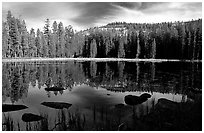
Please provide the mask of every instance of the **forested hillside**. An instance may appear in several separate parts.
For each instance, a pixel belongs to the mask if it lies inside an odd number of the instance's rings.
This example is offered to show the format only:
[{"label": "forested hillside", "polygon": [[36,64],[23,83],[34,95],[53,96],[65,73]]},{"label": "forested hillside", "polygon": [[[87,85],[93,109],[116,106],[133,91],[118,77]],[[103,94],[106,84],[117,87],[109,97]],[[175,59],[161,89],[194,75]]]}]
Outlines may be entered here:
[{"label": "forested hillside", "polygon": [[108,24],[105,26],[92,28],[78,32],[74,32],[73,27],[70,25],[65,28],[62,22],[58,23],[55,21],[51,25],[49,19],[46,19],[43,31],[31,29],[28,31],[25,21],[14,17],[8,10],[7,19],[2,26],[2,58],[19,58],[48,57],[52,58],[57,57],[79,57],[108,58],[125,58],[170,59],[177,59],[200,60],[202,59],[202,19],[185,22],[174,22],[164,23],[146,24],[118,22]]}]

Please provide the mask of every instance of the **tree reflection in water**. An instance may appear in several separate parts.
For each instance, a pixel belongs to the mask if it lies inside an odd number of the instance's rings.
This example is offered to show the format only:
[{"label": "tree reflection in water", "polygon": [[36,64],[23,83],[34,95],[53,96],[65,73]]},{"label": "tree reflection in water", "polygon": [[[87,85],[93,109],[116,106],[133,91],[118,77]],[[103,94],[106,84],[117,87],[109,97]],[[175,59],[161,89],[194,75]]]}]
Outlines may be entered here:
[{"label": "tree reflection in water", "polygon": [[[64,113],[70,118],[66,125],[59,125],[55,127],[63,130],[117,130],[119,125],[125,129],[123,130],[143,130],[141,119],[140,121],[131,119],[131,113],[132,109],[126,104],[120,107],[109,105],[109,99],[117,95],[122,95],[133,93],[137,93],[148,92],[155,95],[152,99],[138,107],[136,112],[142,114],[141,118],[145,115],[149,114],[157,102],[154,99],[157,93],[162,94],[167,94],[182,95],[182,102],[191,101],[200,106],[198,97],[201,96],[202,77],[202,72],[201,63],[170,62],[163,62],[161,63],[153,62],[96,62],[91,61],[75,62],[69,61],[67,62],[29,62],[3,63],[2,80],[2,93],[3,103],[17,103],[21,100],[28,98],[29,92],[29,88],[38,89],[46,92],[45,88],[58,87],[65,89],[66,90],[57,90],[47,91],[47,97],[52,97],[53,93],[56,96],[63,95],[67,95],[69,91],[74,93],[76,86],[85,85],[94,88],[93,94],[98,98],[108,102],[100,105],[95,104],[96,98],[92,97],[88,97],[94,104],[84,108],[82,112],[74,113],[72,111]],[[109,93],[101,97],[101,94],[97,95],[101,88],[105,88]],[[84,115],[84,111],[90,110],[91,108],[93,117]],[[130,122],[139,124],[138,128],[133,128],[130,123]],[[12,120],[11,116],[6,115],[4,120]],[[91,122],[86,118],[93,118],[93,122]],[[59,118],[59,121],[64,121],[63,118]],[[156,119],[151,115],[152,120]],[[194,107],[199,109],[201,109],[198,106]],[[143,122],[148,125],[147,121]],[[49,122],[49,120],[45,120],[45,122]],[[122,124],[125,120],[127,122]],[[197,93],[195,95],[195,89]],[[158,115],[153,113],[150,114]],[[146,117],[143,118],[145,121]],[[189,117],[183,116],[185,118]],[[153,129],[149,127],[149,129]]]}]

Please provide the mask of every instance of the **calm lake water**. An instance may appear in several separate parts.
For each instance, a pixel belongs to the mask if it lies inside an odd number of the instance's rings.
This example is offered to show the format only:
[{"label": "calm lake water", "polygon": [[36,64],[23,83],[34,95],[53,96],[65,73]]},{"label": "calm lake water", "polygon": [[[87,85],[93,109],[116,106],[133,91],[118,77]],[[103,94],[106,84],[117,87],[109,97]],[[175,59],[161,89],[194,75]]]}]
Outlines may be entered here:
[{"label": "calm lake water", "polygon": [[[78,61],[48,62],[32,62],[2,63],[3,67],[2,75],[2,104],[24,105],[28,107],[28,108],[16,111],[2,112],[3,131],[7,129],[8,117],[13,125],[11,130],[43,130],[42,126],[50,130],[117,130],[120,125],[126,123],[126,130],[146,130],[143,128],[135,128],[132,124],[134,120],[132,116],[133,115],[132,106],[126,104],[123,98],[127,95],[134,95],[138,96],[146,92],[147,93],[151,94],[151,98],[135,107],[137,124],[150,114],[161,97],[175,102],[182,103],[192,102],[196,101],[197,95],[201,95],[200,91],[202,90],[202,68],[201,63],[183,62],[108,62]],[[22,115],[26,113],[30,113],[42,116],[47,119],[46,124],[42,125],[42,122],[26,122],[22,121]],[[63,102],[73,104],[67,109],[58,109],[42,105],[43,102]],[[60,91],[46,91],[45,88],[54,86],[61,87],[65,89]],[[115,105],[124,103],[124,108],[121,112]]]}]

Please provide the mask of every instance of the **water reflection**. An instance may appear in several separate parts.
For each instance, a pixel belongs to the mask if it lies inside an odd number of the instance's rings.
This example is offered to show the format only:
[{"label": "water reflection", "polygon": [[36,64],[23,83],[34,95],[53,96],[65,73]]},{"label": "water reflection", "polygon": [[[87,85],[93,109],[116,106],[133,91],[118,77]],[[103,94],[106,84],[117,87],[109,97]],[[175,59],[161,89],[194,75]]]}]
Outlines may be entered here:
[{"label": "water reflection", "polygon": [[[124,130],[143,130],[142,125],[139,129],[127,124],[128,123],[142,123],[139,119],[150,114],[157,103],[158,99],[163,98],[177,102],[197,101],[201,95],[202,75],[201,63],[167,62],[160,63],[152,62],[95,62],[91,61],[75,62],[69,61],[67,62],[30,62],[25,63],[21,62],[13,63],[3,63],[2,80],[2,96],[3,104],[22,104],[29,107],[26,109],[11,113],[4,113],[3,122],[13,119],[16,126],[15,130],[28,130],[27,125],[21,121],[21,116],[26,113],[32,113],[47,118],[47,119],[42,122],[51,122],[45,127],[50,130],[105,130],[118,130],[119,125],[127,128]],[[130,95],[139,96],[146,92],[147,92],[153,96],[143,103],[137,106],[134,110],[137,116],[137,120],[132,119],[132,108],[126,104],[124,100],[125,96]],[[47,104],[55,108],[62,106],[54,103],[69,103],[72,105],[67,108],[57,112],[55,109],[46,107]],[[56,126],[59,121],[66,123],[66,125],[59,124]],[[38,123],[46,125],[46,123],[38,122]],[[41,130],[40,125],[37,129]],[[44,102],[46,105],[40,104]],[[81,123],[77,125],[77,121]],[[35,131],[35,128],[30,129]],[[67,120],[65,121],[65,116]]]}]

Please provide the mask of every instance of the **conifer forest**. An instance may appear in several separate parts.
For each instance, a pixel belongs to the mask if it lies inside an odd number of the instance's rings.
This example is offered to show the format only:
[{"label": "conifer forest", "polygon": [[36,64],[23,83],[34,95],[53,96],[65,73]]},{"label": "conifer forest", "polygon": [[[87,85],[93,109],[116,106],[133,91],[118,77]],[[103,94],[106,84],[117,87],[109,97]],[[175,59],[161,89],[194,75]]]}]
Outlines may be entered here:
[{"label": "conifer forest", "polygon": [[195,20],[184,22],[170,22],[147,24],[149,23],[134,23],[116,22],[110,23],[104,26],[90,28],[82,31],[76,32],[71,25],[65,27],[62,22],[58,23],[55,20],[52,25],[48,19],[45,20],[44,30],[37,29],[37,32],[32,28],[27,30],[25,20],[17,18],[8,10],[7,19],[4,23],[3,21],[2,34],[2,57],[5,58],[60,58],[79,57],[96,58],[123,58],[156,59],[168,59],[191,60],[202,60],[202,19]]}]

